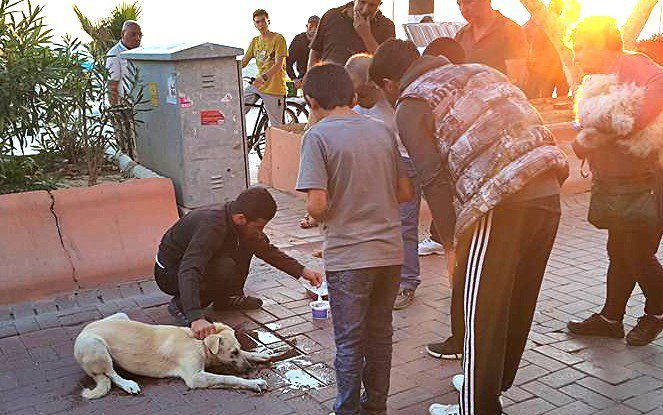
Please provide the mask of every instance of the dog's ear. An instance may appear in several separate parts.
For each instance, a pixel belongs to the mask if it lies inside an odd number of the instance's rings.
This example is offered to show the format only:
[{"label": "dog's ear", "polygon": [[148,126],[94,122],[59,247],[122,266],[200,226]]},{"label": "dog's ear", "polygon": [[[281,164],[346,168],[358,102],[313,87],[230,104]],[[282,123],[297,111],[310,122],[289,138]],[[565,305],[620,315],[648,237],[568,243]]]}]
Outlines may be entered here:
[{"label": "dog's ear", "polygon": [[214,325],[216,333],[221,333],[221,332],[229,329],[232,330],[229,326],[223,323],[219,322],[213,322]]},{"label": "dog's ear", "polygon": [[223,341],[220,336],[216,335],[209,335],[204,339],[204,343],[207,348],[213,353],[211,354],[217,354],[220,348],[220,347],[223,343]]}]

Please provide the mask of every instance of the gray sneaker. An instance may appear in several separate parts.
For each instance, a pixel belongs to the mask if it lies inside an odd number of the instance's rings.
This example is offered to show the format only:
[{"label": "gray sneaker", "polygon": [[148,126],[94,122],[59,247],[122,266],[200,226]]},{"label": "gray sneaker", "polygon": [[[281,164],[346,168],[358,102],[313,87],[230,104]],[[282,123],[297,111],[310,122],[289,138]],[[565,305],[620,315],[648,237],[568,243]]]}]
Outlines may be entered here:
[{"label": "gray sneaker", "polygon": [[415,291],[411,289],[405,289],[401,288],[398,294],[393,307],[394,310],[401,310],[406,308],[412,304],[414,300],[415,295]]}]

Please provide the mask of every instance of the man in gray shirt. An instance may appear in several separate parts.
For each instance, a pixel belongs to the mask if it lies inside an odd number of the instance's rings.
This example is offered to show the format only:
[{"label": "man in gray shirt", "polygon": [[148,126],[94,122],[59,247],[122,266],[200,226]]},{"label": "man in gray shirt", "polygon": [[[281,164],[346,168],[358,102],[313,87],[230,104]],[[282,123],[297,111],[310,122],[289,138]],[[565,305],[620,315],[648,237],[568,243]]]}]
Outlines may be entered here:
[{"label": "man in gray shirt", "polygon": [[[398,291],[403,254],[399,203],[411,199],[412,189],[406,173],[401,166],[395,136],[383,123],[357,114],[351,109],[354,104],[354,89],[351,79],[343,67],[335,64],[326,64],[309,69],[304,79],[303,89],[314,119],[320,120],[304,134],[297,190],[307,192],[307,212],[322,223],[325,240],[323,248],[337,351],[335,362],[338,395],[333,409],[336,415],[345,415],[363,413],[385,414],[389,385],[392,349],[392,309]],[[363,382],[365,393],[360,399],[360,390]]]}]

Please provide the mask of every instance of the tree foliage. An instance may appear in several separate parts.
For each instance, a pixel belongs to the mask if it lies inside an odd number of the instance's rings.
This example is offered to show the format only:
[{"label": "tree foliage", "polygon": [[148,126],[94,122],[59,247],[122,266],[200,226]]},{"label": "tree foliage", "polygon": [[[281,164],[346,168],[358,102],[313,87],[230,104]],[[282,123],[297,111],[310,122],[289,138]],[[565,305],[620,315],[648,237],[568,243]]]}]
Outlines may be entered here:
[{"label": "tree foliage", "polygon": [[[109,76],[105,66],[107,48],[102,37],[85,44],[66,35],[58,44],[53,41],[50,29],[45,26],[42,15],[43,7],[33,6],[29,0],[0,0],[0,192],[21,188],[28,189],[52,186],[52,182],[44,173],[47,168],[39,163],[59,157],[70,163],[85,165],[90,183],[94,185],[106,146],[115,145],[114,112],[107,102]],[[140,13],[137,3],[119,5],[108,18],[101,20],[112,36],[119,35],[123,20],[137,18]],[[142,92],[137,90],[137,73],[133,72],[130,81],[133,94],[122,101],[123,111],[133,117],[142,98]],[[39,151],[38,156],[22,156],[28,146]],[[114,38],[109,38],[110,45],[115,42]],[[138,96],[137,102],[132,96]]]},{"label": "tree foliage", "polygon": [[100,50],[107,51],[116,43],[120,40],[122,27],[123,23],[128,20],[138,20],[142,12],[141,8],[138,2],[129,3],[123,2],[116,6],[107,17],[94,21],[84,15],[76,5],[72,6],[84,31],[92,38],[93,48]]}]

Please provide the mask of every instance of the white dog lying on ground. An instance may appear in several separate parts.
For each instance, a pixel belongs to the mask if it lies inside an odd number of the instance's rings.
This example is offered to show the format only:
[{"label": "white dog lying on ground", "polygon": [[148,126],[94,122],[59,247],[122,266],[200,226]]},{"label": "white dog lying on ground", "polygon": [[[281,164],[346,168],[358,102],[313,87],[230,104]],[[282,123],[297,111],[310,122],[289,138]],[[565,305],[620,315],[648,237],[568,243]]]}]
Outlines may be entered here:
[{"label": "white dog lying on ground", "polygon": [[663,114],[647,127],[639,131],[634,132],[636,121],[643,105],[646,89],[633,84],[620,83],[616,75],[608,74],[587,75],[576,97],[576,111],[577,121],[582,125],[583,129],[578,136],[578,142],[588,148],[597,148],[611,142],[616,142],[623,147],[631,154],[644,158],[653,153],[657,153],[659,164],[663,167]]},{"label": "white dog lying on ground", "polygon": [[119,313],[88,324],[77,337],[74,346],[74,356],[86,373],[96,381],[96,387],[92,389],[84,389],[82,393],[83,398],[94,399],[105,396],[111,388],[111,381],[128,393],[137,394],[141,390],[136,382],[122,378],[113,370],[113,360],[125,370],[139,375],[157,378],[176,377],[183,379],[189,388],[241,388],[261,392],[267,390],[267,383],[262,379],[245,379],[234,376],[219,375],[207,372],[204,368],[220,364],[227,365],[241,372],[249,371],[253,363],[268,363],[274,356],[267,353],[254,353],[241,350],[233,329],[223,323],[214,323],[217,332],[202,340],[196,339],[189,328],[161,325],[151,325],[130,320],[126,314]]}]

